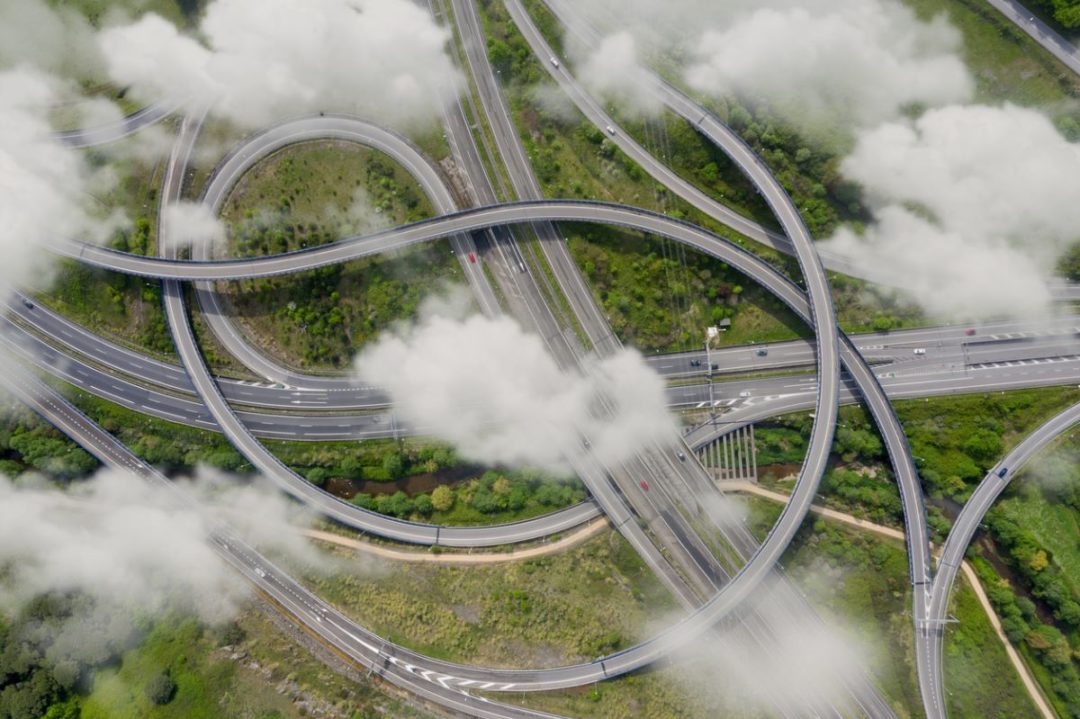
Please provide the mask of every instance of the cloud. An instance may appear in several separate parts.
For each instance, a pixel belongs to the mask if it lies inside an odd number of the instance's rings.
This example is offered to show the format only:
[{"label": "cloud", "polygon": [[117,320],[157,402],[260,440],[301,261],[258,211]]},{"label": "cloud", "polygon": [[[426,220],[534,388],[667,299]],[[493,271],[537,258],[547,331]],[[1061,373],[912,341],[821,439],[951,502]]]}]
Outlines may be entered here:
[{"label": "cloud", "polygon": [[132,85],[142,97],[182,96],[215,98],[218,110],[241,126],[258,127],[280,118],[318,110],[351,111],[401,127],[429,124],[458,93],[462,81],[445,50],[450,36],[423,9],[406,0],[216,0],[207,7],[199,29],[206,45],[180,34],[173,25],[155,14],[147,14],[134,23],[104,30],[99,38],[110,76],[118,83]]},{"label": "cloud", "polygon": [[[417,324],[387,333],[358,357],[354,366],[360,380],[386,388],[395,408],[410,425],[454,444],[465,458],[491,464],[528,465],[566,472],[566,457],[582,450],[582,436],[589,437],[592,452],[601,462],[614,463],[628,458],[644,444],[676,437],[675,423],[666,410],[663,381],[645,365],[638,353],[627,350],[591,364],[584,374],[561,371],[538,337],[526,333],[508,317],[490,319],[479,315],[465,316],[463,292],[426,303]],[[600,397],[607,397],[613,405],[608,411],[600,407]]]},{"label": "cloud", "polygon": [[886,273],[892,285],[898,286],[934,316],[967,318],[1044,313],[1050,299],[1045,286],[1058,259],[1080,235],[1080,145],[1066,141],[1043,114],[1006,104],[1002,107],[954,106],[930,110],[913,122],[893,122],[859,134],[853,151],[840,166],[845,175],[862,185],[876,219],[862,234],[843,228],[823,247],[849,257],[871,275]]},{"label": "cloud", "polygon": [[54,78],[32,68],[21,67],[0,73],[0,224],[4,229],[0,245],[5,261],[0,269],[0,292],[32,281],[43,287],[50,277],[50,258],[44,250],[46,245],[59,239],[77,239],[101,243],[125,221],[115,213],[107,217],[96,207],[91,193],[106,191],[114,176],[108,171],[92,171],[83,156],[54,139],[46,115],[47,109],[63,91],[63,85]]},{"label": "cloud", "polygon": [[177,608],[196,613],[207,621],[219,621],[232,615],[248,591],[238,574],[220,559],[207,540],[210,528],[222,520],[246,540],[319,571],[326,566],[315,549],[287,527],[307,519],[279,493],[262,484],[245,485],[211,470],[202,470],[192,481],[178,481],[198,500],[194,503],[181,501],[176,494],[124,471],[104,470],[88,480],[75,484],[66,492],[38,478],[12,480],[0,476],[0,565],[7,569],[0,587],[0,602],[13,608],[44,592],[78,592],[92,597],[100,607],[127,608],[144,615]]},{"label": "cloud", "polygon": [[705,30],[695,44],[685,78],[693,89],[710,94],[763,98],[799,126],[839,125],[845,127],[870,125],[895,116],[906,106],[917,103],[931,105],[967,100],[973,93],[973,82],[956,53],[960,43],[959,34],[940,16],[928,24],[918,21],[911,10],[897,3],[878,0],[842,0],[838,2],[772,3],[740,16],[725,28]]},{"label": "cloud", "polygon": [[756,715],[762,711],[797,716],[816,712],[849,700],[851,689],[868,684],[866,673],[868,653],[857,638],[811,615],[809,607],[800,601],[791,586],[773,579],[757,590],[739,615],[758,628],[751,632],[742,626],[725,623],[717,631],[689,638],[673,657],[679,661],[680,677],[691,684],[705,700],[722,702],[730,713]]},{"label": "cloud", "polygon": [[[893,118],[910,104],[931,105],[968,100],[973,92],[974,84],[959,56],[960,34],[941,15],[928,22],[920,21],[912,11],[896,0],[730,0],[720,3],[703,0],[672,0],[668,2],[593,0],[555,0],[572,15],[583,16],[609,36],[589,60],[608,72],[593,73],[618,89],[631,83],[633,60],[644,51],[680,65],[683,78],[692,89],[714,96],[734,95],[752,101],[765,100],[791,122],[806,130],[853,128]],[[636,47],[612,39],[626,36],[636,39]],[[631,94],[623,100],[637,101]]]},{"label": "cloud", "polygon": [[75,8],[52,8],[43,0],[5,0],[0,5],[0,69],[26,63],[31,64],[43,70],[77,78],[91,78],[96,76],[104,66],[96,45],[94,31],[85,18]]},{"label": "cloud", "polygon": [[620,106],[623,110],[635,115],[654,115],[660,110],[660,102],[648,85],[639,63],[637,41],[629,31],[622,31],[606,37],[579,62],[577,71],[580,80],[594,93]]},{"label": "cloud", "polygon": [[164,207],[162,218],[162,242],[165,247],[173,249],[201,247],[218,248],[224,246],[226,237],[225,227],[221,220],[213,215],[210,207],[201,203],[181,201]]}]

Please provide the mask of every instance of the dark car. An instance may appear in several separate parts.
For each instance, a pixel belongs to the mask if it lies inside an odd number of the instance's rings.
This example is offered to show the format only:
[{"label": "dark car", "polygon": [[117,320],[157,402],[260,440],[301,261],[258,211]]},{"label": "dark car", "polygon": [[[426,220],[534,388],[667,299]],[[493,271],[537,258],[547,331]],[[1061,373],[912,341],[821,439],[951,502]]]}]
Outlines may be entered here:
[{"label": "dark car", "polygon": [[22,304],[28,309],[34,309],[35,305],[29,298],[22,298]]},{"label": "dark car", "polygon": [[695,360],[690,360],[690,366],[693,367],[700,367],[702,363],[701,364],[701,360],[693,359]]},{"label": "dark car", "polygon": [[1000,478],[1004,478],[1008,472],[1008,468],[1004,467],[1003,467],[998,471],[997,476]]},{"label": "dark car", "polygon": [[764,348],[757,350],[756,355],[760,357],[763,357],[768,355],[768,350]]}]

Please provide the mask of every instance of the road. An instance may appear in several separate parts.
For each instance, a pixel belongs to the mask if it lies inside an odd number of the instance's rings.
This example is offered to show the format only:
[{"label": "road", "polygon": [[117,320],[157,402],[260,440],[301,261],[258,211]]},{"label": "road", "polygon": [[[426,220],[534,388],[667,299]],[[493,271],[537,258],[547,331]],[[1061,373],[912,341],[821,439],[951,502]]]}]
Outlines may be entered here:
[{"label": "road", "polygon": [[77,129],[55,133],[54,138],[74,149],[83,149],[102,145],[118,141],[162,120],[180,109],[184,103],[169,99],[150,104],[115,122],[95,127]]},{"label": "road", "polygon": [[[896,374],[882,379],[887,388],[900,378],[913,375],[992,369],[991,364],[1031,361],[1033,382],[1045,376],[1064,374],[1057,368],[1040,367],[1045,359],[1075,353],[1080,316],[1066,315],[1035,324],[1028,321],[1005,321],[979,325],[977,336],[968,336],[966,325],[851,335],[857,349],[870,363],[880,363],[879,374]],[[95,394],[130,407],[139,407],[146,396],[162,408],[171,403],[160,395],[194,395],[194,389],[183,368],[111,342],[40,304],[18,296],[6,306],[9,316],[31,330],[34,336],[23,339],[24,327],[12,328],[27,351],[67,375],[68,380]],[[249,408],[262,408],[308,415],[326,412],[339,416],[346,411],[363,410],[370,421],[361,423],[354,415],[348,419],[357,425],[312,427],[316,434],[341,428],[334,436],[351,437],[368,436],[369,425],[389,420],[386,411],[389,399],[376,387],[353,383],[347,375],[333,378],[342,386],[319,390],[306,386],[306,374],[299,386],[218,377],[218,383],[230,403]],[[813,343],[800,340],[711,350],[711,360],[719,366],[714,375],[730,373],[763,373],[813,364]],[[737,393],[745,388],[756,398],[805,390],[813,378],[794,375],[770,380],[742,380],[716,384],[716,394],[725,404],[737,400]],[[669,379],[688,379],[705,374],[707,357],[699,351],[643,356],[652,370]],[[671,406],[694,406],[708,397],[705,383],[669,389]],[[175,415],[215,428],[208,414],[198,404],[176,397]],[[267,414],[240,413],[257,432],[263,427],[272,428],[274,421],[263,422]],[[925,356],[912,355],[914,348],[926,348]],[[144,385],[160,390],[147,396]],[[294,437],[307,437],[301,426]],[[124,377],[137,378],[133,384]]]},{"label": "road", "polygon": [[[337,141],[355,143],[383,152],[400,164],[418,183],[437,213],[446,214],[456,209],[456,203],[438,172],[410,142],[398,134],[356,118],[324,115],[287,121],[249,137],[231,152],[218,166],[204,189],[203,203],[208,205],[215,216],[220,215],[224,203],[235,184],[255,165],[273,153],[287,146],[310,141]],[[223,308],[211,282],[199,282],[194,285],[204,319],[218,338],[241,363],[259,375],[278,383],[318,390],[333,391],[349,388],[348,380],[338,377],[323,377],[301,374],[280,365],[253,347],[231,321],[229,312]],[[498,300],[480,265],[469,261],[468,256],[477,252],[477,246],[467,233],[456,233],[451,236],[451,244],[481,310],[485,315],[493,317],[500,312]],[[206,244],[193,249],[192,256],[200,260],[209,259],[212,248]]]},{"label": "road", "polygon": [[1038,18],[1020,3],[1012,0],[987,0],[989,4],[1000,12],[1073,72],[1080,75],[1080,49]]},{"label": "road", "polygon": [[920,679],[920,686],[929,719],[943,719],[946,715],[943,687],[942,650],[948,600],[957,574],[968,546],[990,508],[1024,464],[1055,439],[1080,422],[1080,404],[1075,404],[1049,420],[1025,438],[988,472],[964,506],[955,521],[945,542],[929,598],[926,619],[916,636],[916,653]]},{"label": "road", "polygon": [[[249,431],[229,406],[205,364],[191,328],[180,283],[166,278],[163,282],[163,297],[167,320],[181,361],[199,396],[229,441],[259,471],[285,491],[326,516],[356,529],[404,542],[450,546],[491,546],[547,536],[570,515],[557,515],[556,521],[549,519],[489,527],[442,527],[399,520],[366,510],[336,498],[311,484],[284,465]],[[202,122],[202,116],[196,115],[183,118],[180,134],[168,162],[160,198],[163,207],[178,200],[183,176]],[[168,229],[158,226],[159,238]],[[168,243],[159,241],[159,247],[165,251]]]},{"label": "road", "polygon": [[[497,681],[502,677],[500,671],[463,666],[462,671],[479,679],[450,675],[443,670],[454,666],[418,655],[393,644],[357,625],[293,579],[224,526],[216,523],[208,540],[211,547],[249,582],[269,598],[271,607],[300,624],[352,661],[368,668],[380,677],[418,696],[455,712],[486,719],[562,719],[557,715],[504,704],[471,694],[470,690],[506,691],[509,687]],[[10,362],[6,362],[0,385],[78,443],[107,466],[130,472],[159,487],[174,497],[177,505],[198,509],[187,495],[163,475],[139,459],[110,434],[80,412],[54,390]]]}]

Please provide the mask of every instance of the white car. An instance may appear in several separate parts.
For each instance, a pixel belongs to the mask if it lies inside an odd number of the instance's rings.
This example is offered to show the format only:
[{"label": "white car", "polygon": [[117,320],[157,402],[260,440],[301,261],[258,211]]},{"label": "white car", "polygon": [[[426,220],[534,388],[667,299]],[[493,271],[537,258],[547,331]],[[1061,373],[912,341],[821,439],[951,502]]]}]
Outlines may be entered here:
[{"label": "white car", "polygon": [[560,64],[557,58],[553,56],[549,59],[553,67],[558,68],[559,68]]},{"label": "white car", "polygon": [[926,349],[924,348],[915,348],[913,351],[914,355],[925,355],[926,353]]},{"label": "white car", "polygon": [[751,392],[747,390],[744,390],[739,392],[739,397],[742,398],[747,398],[751,396]]},{"label": "white car", "polygon": [[606,128],[605,128],[609,135],[614,136],[615,134],[615,130],[611,125],[607,125]]}]

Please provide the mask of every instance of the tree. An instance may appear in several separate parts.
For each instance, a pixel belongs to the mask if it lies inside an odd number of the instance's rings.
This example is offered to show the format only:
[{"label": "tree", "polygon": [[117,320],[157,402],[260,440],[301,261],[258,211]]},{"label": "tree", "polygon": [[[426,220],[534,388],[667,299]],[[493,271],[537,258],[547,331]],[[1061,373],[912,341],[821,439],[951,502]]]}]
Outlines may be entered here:
[{"label": "tree", "polygon": [[144,690],[146,697],[155,705],[162,706],[171,702],[175,695],[177,688],[176,684],[167,670],[152,677],[145,687]]},{"label": "tree", "polygon": [[405,469],[403,456],[399,453],[395,452],[385,456],[382,465],[384,470],[390,478],[395,480],[402,477]]},{"label": "tree", "polygon": [[309,482],[314,485],[322,488],[329,477],[329,471],[321,467],[317,467],[308,471],[306,476]]},{"label": "tree", "polygon": [[432,506],[436,511],[443,512],[447,511],[453,506],[455,499],[454,491],[445,485],[440,485],[434,489],[431,495]]}]

